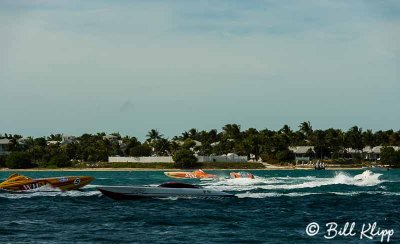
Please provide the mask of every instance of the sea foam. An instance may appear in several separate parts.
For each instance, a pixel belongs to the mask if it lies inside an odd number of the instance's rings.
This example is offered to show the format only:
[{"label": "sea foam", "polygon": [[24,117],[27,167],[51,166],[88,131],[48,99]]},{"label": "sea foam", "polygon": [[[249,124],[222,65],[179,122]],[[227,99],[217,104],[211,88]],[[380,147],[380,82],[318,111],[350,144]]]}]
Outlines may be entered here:
[{"label": "sea foam", "polygon": [[339,172],[333,177],[326,178],[308,177],[289,177],[271,178],[257,177],[254,179],[248,179],[244,178],[238,179],[223,179],[219,181],[203,183],[204,186],[219,190],[234,191],[246,191],[259,189],[270,190],[284,190],[308,188],[315,188],[324,186],[341,184],[343,185],[366,186],[374,186],[383,182],[379,177],[383,174],[374,173],[368,170],[360,174],[353,176],[351,176],[343,172]]}]

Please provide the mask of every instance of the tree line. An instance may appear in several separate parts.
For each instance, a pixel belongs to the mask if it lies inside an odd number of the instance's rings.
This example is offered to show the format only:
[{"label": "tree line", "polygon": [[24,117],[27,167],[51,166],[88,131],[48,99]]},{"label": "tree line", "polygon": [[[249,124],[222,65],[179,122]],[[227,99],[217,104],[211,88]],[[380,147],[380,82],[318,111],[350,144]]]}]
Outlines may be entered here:
[{"label": "tree line", "polygon": [[[294,160],[294,156],[288,147],[295,146],[314,146],[314,157],[324,159],[352,158],[352,160],[360,160],[360,155],[351,155],[344,149],[349,148],[360,150],[367,146],[400,146],[400,131],[389,130],[381,131],[364,130],[356,125],[345,131],[333,128],[313,130],[310,122],[306,121],[300,124],[295,130],[286,125],[276,131],[267,129],[259,130],[252,128],[244,130],[237,124],[227,124],[219,131],[215,129],[201,131],[194,128],[172,138],[167,138],[156,129],[152,129],[147,133],[145,141],[141,142],[136,137],[122,136],[117,132],[107,136],[106,133],[84,134],[71,141],[65,142],[60,134],[53,134],[47,137],[34,138],[30,137],[24,138],[20,135],[3,134],[0,138],[6,138],[10,140],[9,150],[12,154],[0,156],[0,166],[9,166],[14,163],[19,167],[65,167],[70,166],[75,162],[96,162],[107,161],[109,156],[171,156],[182,150],[189,150],[199,155],[221,155],[231,153],[246,156],[255,160],[261,159],[267,162],[288,162]],[[390,161],[397,161],[396,156],[390,156]],[[396,155],[397,151],[385,153]]]}]

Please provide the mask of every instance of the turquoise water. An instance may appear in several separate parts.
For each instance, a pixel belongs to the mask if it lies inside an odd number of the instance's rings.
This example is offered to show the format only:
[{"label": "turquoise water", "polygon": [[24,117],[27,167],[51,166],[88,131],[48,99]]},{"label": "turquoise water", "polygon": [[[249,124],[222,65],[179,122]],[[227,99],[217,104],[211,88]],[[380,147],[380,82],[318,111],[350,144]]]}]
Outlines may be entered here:
[{"label": "turquoise water", "polygon": [[[48,177],[68,175],[86,175],[93,176],[97,179],[81,191],[62,192],[43,190],[25,194],[0,193],[0,243],[112,243],[286,243],[373,243],[380,242],[381,238],[376,236],[371,240],[364,238],[360,240],[361,225],[376,222],[379,228],[395,231],[389,240],[393,243],[400,243],[400,170],[367,171],[363,170],[341,171],[283,170],[285,171],[251,171],[257,179],[225,179],[231,171],[208,171],[221,176],[220,180],[210,181],[203,181],[192,179],[183,182],[199,184],[206,188],[222,190],[236,194],[238,199],[209,200],[191,199],[160,199],[129,201],[115,201],[104,196],[95,189],[99,185],[157,185],[163,182],[172,181],[161,172],[156,171],[136,172],[23,172],[31,177]],[[336,222],[340,228],[347,222],[355,222],[355,236],[337,236],[332,239],[326,239],[326,225],[330,222]],[[306,235],[306,228],[311,221],[320,224],[320,231],[314,236]],[[5,179],[10,173],[0,171],[0,179]]]}]

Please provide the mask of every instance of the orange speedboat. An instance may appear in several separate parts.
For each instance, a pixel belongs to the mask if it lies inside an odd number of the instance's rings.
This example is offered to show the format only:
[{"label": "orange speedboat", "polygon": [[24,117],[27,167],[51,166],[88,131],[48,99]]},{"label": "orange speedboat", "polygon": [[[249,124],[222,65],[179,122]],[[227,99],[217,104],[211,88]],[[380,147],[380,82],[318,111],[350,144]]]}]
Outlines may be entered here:
[{"label": "orange speedboat", "polygon": [[0,190],[19,191],[25,191],[39,188],[44,186],[48,186],[59,189],[63,191],[74,190],[78,189],[90,183],[95,178],[88,176],[72,176],[62,177],[46,178],[34,179],[18,174],[12,174],[4,181],[0,183]]},{"label": "orange speedboat", "polygon": [[231,172],[230,175],[230,177],[235,179],[236,178],[245,178],[254,179],[254,175],[250,173],[246,172]]},{"label": "orange speedboat", "polygon": [[213,179],[218,177],[215,175],[206,173],[200,169],[192,172],[164,172],[165,175],[172,178],[185,179],[193,178],[204,179]]}]

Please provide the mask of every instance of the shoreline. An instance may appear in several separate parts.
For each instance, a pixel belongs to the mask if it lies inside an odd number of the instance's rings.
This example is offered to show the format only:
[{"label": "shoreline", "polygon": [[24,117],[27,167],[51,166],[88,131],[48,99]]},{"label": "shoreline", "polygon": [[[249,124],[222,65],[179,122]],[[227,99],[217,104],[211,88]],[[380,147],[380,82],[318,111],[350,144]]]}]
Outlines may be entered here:
[{"label": "shoreline", "polygon": [[[196,169],[170,169],[172,168],[164,169],[140,168],[65,168],[51,169],[45,168],[23,169],[16,169],[0,168],[0,172],[46,172],[51,171],[64,172],[68,172],[91,171],[95,172],[120,171],[191,171]],[[267,171],[272,170],[270,171],[279,170],[316,170],[313,168],[300,168],[272,166],[273,167],[267,167],[263,169],[223,169],[225,168],[218,169],[206,168],[202,168],[202,170],[213,171]],[[326,168],[325,170],[361,170],[365,169],[366,170],[371,168],[353,167],[334,167],[330,168]]]}]

